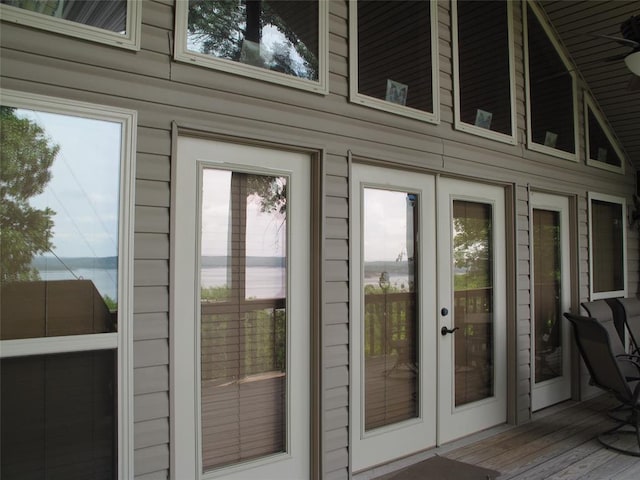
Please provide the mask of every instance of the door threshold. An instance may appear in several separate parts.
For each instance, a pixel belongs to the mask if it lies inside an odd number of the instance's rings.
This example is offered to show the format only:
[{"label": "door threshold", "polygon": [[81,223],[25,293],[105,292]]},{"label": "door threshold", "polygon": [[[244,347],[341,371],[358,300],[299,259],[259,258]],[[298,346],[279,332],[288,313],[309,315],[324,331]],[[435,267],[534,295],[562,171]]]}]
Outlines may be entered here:
[{"label": "door threshold", "polygon": [[502,424],[497,426],[454,440],[441,446],[435,447],[403,457],[388,463],[383,464],[352,474],[352,480],[373,480],[384,475],[395,472],[425,460],[436,455],[443,455],[457,449],[498,434],[516,427],[516,425]]}]

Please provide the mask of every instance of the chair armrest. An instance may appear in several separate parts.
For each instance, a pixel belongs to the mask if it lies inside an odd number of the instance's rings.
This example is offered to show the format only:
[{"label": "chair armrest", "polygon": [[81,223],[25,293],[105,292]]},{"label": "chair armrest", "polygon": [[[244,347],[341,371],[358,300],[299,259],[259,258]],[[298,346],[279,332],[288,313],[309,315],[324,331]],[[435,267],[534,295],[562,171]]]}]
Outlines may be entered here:
[{"label": "chair armrest", "polygon": [[640,356],[628,354],[620,354],[615,357],[618,362],[627,364],[631,364],[635,368],[637,372],[637,376],[626,376],[626,380],[640,380]]}]

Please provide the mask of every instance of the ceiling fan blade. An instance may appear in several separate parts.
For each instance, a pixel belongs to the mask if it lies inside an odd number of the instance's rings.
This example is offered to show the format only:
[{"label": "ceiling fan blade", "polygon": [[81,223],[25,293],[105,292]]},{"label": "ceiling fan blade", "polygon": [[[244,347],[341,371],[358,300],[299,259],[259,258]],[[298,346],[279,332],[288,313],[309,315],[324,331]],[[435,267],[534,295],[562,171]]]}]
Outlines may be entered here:
[{"label": "ceiling fan blade", "polygon": [[597,34],[593,34],[594,37],[603,38],[615,41],[621,45],[626,46],[633,48],[636,48],[640,47],[640,43],[636,41],[629,39],[614,36],[608,35]]},{"label": "ceiling fan blade", "polygon": [[599,61],[608,62],[619,61],[624,59],[628,54],[618,54],[620,55],[616,55],[608,57],[603,58]]}]

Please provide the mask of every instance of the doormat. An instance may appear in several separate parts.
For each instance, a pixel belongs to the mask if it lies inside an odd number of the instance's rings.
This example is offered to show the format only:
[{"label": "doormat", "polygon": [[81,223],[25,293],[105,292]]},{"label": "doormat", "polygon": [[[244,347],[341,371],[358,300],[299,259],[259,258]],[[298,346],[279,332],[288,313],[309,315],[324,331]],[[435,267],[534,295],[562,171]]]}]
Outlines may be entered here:
[{"label": "doormat", "polygon": [[499,477],[500,472],[480,467],[455,460],[450,459],[436,455],[428,459],[394,473],[385,475],[375,480],[493,480]]}]

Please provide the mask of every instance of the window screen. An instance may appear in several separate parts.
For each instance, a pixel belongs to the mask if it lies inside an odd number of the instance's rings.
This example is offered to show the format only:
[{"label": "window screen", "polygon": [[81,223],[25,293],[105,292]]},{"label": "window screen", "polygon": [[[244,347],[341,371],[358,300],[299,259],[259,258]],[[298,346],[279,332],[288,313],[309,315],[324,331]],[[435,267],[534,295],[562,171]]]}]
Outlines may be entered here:
[{"label": "window screen", "polygon": [[434,103],[432,88],[431,25],[430,1],[401,1],[387,2],[363,0],[357,2],[358,74],[358,93],[394,104],[405,106],[425,112],[434,112]]},{"label": "window screen", "polygon": [[530,105],[531,139],[533,143],[566,152],[575,153],[576,149],[575,140],[573,89],[573,78],[530,5],[527,6],[528,56],[529,61],[528,68]]},{"label": "window screen", "polygon": [[615,292],[625,290],[624,263],[625,259],[624,250],[624,227],[623,204],[615,203],[591,198],[591,217],[592,279],[593,283],[592,287],[593,293]]},{"label": "window screen", "polygon": [[460,122],[508,135],[512,135],[511,106],[511,91],[507,2],[495,1],[460,1],[456,2],[457,14],[458,75],[460,103]]}]

